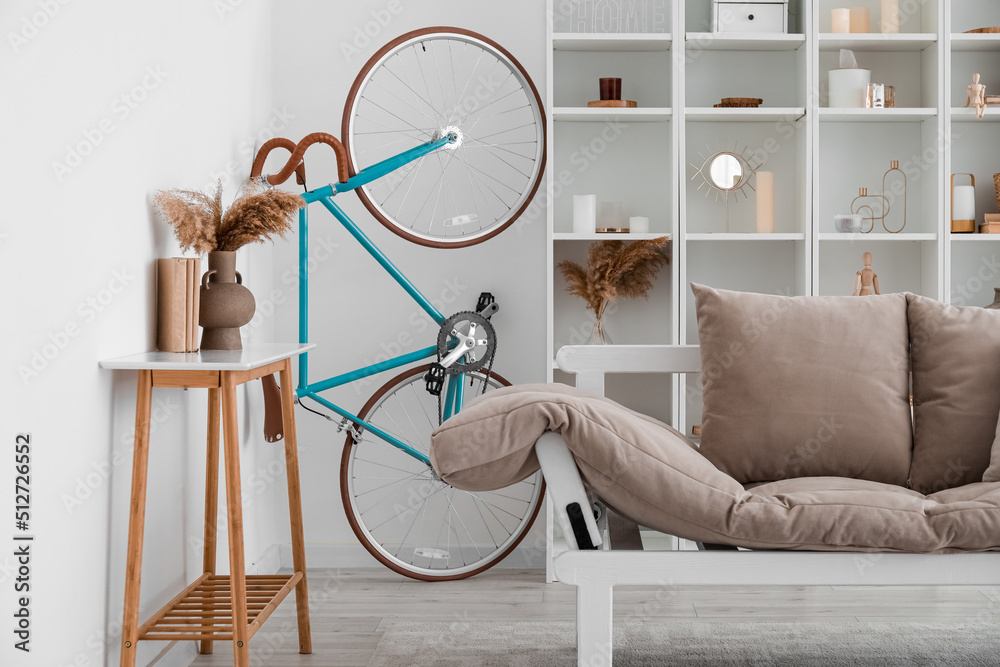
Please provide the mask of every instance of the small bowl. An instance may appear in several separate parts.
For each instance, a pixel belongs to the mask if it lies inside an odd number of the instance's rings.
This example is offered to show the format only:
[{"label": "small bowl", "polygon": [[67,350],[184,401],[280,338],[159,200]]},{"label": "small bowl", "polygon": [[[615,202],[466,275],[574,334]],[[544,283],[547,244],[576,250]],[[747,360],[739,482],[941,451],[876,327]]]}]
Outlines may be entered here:
[{"label": "small bowl", "polygon": [[862,215],[858,214],[843,214],[834,216],[834,223],[836,231],[842,233],[860,233],[862,224]]}]

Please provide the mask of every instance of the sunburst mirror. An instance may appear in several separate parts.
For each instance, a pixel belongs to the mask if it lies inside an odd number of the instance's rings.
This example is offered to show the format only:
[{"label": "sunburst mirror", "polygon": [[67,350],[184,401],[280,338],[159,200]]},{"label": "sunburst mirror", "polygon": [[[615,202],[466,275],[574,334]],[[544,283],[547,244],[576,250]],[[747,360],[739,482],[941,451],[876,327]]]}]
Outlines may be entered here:
[{"label": "sunburst mirror", "polygon": [[718,144],[714,152],[709,148],[709,155],[698,153],[702,160],[700,165],[692,163],[695,173],[691,180],[702,178],[697,190],[705,189],[707,198],[714,190],[717,201],[724,199],[726,206],[726,231],[729,232],[729,202],[731,194],[738,202],[739,194],[748,199],[747,188],[754,189],[751,183],[752,177],[762,165],[757,159],[755,153],[750,151],[748,146],[741,149],[738,142],[734,150],[724,150]]}]

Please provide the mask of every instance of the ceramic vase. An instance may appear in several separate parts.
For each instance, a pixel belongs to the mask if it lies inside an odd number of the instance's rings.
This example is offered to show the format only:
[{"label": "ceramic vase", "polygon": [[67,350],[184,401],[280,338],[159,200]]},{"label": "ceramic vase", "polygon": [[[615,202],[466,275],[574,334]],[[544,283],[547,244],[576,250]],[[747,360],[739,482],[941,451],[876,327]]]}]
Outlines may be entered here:
[{"label": "ceramic vase", "polygon": [[242,285],[242,277],[235,268],[236,258],[236,251],[211,251],[208,256],[208,269],[203,276],[200,291],[200,308],[199,312],[200,324],[203,328],[201,343],[201,350],[242,350],[240,327],[247,324],[252,318],[255,312],[255,301],[251,291]]}]

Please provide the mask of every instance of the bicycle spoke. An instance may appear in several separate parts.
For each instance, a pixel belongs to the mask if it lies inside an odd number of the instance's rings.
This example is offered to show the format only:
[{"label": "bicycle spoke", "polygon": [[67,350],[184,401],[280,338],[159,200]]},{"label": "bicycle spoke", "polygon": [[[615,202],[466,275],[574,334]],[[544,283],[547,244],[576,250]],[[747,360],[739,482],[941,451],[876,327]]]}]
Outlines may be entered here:
[{"label": "bicycle spoke", "polygon": [[[461,516],[456,510],[455,515],[461,525],[465,530],[470,540],[472,546],[476,551],[479,558],[482,559],[482,553],[476,545],[474,536],[472,535]],[[453,503],[454,497],[450,498],[446,497],[448,504],[454,507]],[[456,529],[456,540],[458,537],[458,532]],[[461,554],[461,544],[459,547]]]},{"label": "bicycle spoke", "polygon": [[[486,52],[482,50],[479,50],[479,55],[477,60],[470,73],[465,85],[461,93],[456,100],[456,104],[448,116],[449,122],[451,122],[451,120],[460,109],[462,99],[464,99],[469,86],[478,70],[479,64]],[[465,43],[466,48],[469,46]]]},{"label": "bicycle spoke", "polygon": [[421,110],[408,102],[379,82],[373,79],[372,83],[379,86],[383,90],[424,117],[429,122],[433,123],[435,121],[429,117]]},{"label": "bicycle spoke", "polygon": [[[413,92],[414,97],[422,102],[437,115],[441,115],[437,108],[421,95],[417,91],[410,80],[410,76],[406,69],[402,56],[402,51],[395,54],[407,83],[400,82]],[[386,64],[386,70],[398,79],[398,76]],[[415,47],[414,49],[414,55],[416,55]],[[442,116],[443,121],[447,119]],[[441,121],[432,121],[436,123]],[[419,62],[417,65],[419,70]]]},{"label": "bicycle spoke", "polygon": [[407,121],[375,101],[368,97],[362,96],[362,100],[363,99],[369,102],[402,122],[406,125],[408,125],[411,130],[420,132],[420,129],[408,121]]},{"label": "bicycle spoke", "polygon": [[[357,461],[367,463],[372,465],[376,465],[390,469],[395,470],[402,472],[406,474],[410,474],[414,471],[410,470],[406,470],[392,466],[382,463],[356,457],[355,457]],[[416,459],[412,459],[412,460],[416,462]]]},{"label": "bicycle spoke", "polygon": [[[420,407],[430,427],[432,433],[437,428],[430,416],[430,415],[425,406],[425,402],[418,400],[417,402]],[[420,390],[417,389],[418,384],[410,384],[409,386],[412,392],[418,394],[418,397],[427,396],[426,392],[420,395]]]},{"label": "bicycle spoke", "polygon": [[391,516],[374,527],[369,530],[373,532],[390,521],[408,512],[422,502],[424,502],[443,490],[448,488],[450,488],[442,484],[438,489],[418,499],[417,502],[408,506],[401,511]]},{"label": "bicycle spoke", "polygon": [[[401,400],[398,393],[394,395],[405,415],[416,437],[414,442],[420,443],[421,438],[420,431],[417,429],[404,405]],[[410,444],[416,449],[425,453],[418,445]]]}]

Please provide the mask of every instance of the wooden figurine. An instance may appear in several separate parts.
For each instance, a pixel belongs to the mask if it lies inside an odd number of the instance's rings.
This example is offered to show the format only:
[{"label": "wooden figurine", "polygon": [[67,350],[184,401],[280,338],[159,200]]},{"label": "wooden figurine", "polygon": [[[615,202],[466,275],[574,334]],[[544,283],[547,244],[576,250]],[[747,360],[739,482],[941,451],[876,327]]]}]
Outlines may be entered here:
[{"label": "wooden figurine", "polygon": [[973,83],[967,87],[967,97],[966,108],[972,107],[975,109],[977,118],[983,118],[987,104],[986,103],[985,85],[980,83],[980,74],[976,73],[973,77]]},{"label": "wooden figurine", "polygon": [[873,258],[871,253],[865,252],[863,256],[864,269],[857,272],[855,282],[853,296],[868,296],[873,294],[878,295],[880,294],[877,274],[872,269]]}]

